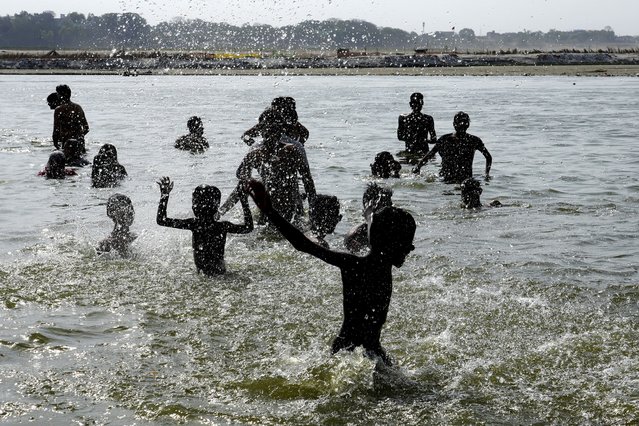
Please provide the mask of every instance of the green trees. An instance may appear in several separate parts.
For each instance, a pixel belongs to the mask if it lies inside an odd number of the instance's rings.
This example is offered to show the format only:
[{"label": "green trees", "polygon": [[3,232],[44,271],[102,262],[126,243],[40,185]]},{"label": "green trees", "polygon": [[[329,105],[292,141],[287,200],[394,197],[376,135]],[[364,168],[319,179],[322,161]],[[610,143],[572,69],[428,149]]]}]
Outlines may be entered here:
[{"label": "green trees", "polygon": [[362,51],[393,50],[409,53],[414,49],[426,47],[433,51],[450,49],[470,51],[474,50],[527,49],[603,48],[614,47],[615,43],[636,48],[639,37],[617,37],[610,26],[600,30],[549,31],[545,33],[525,31],[499,34],[492,31],[483,36],[477,36],[472,28],[463,28],[457,34],[451,31],[420,34],[395,28],[380,27],[362,20],[342,20],[334,19],[323,21],[309,20],[293,25],[278,27],[260,24],[246,24],[239,26],[193,19],[178,18],[152,26],[141,16],[135,13],[108,13],[100,16],[71,13],[57,17],[54,12],[47,11],[33,14],[23,12],[10,16],[0,17],[0,49],[78,49],[97,50],[126,49],[227,50],[243,51],[288,50],[322,50],[333,51],[340,48]]}]

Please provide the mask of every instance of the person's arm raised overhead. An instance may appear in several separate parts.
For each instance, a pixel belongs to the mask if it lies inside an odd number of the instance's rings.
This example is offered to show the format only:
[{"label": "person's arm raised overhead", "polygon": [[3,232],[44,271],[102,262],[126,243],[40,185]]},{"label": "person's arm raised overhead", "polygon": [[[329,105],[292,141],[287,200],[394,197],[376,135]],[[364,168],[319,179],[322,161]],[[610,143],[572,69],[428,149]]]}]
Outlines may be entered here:
[{"label": "person's arm raised overhead", "polygon": [[308,239],[304,234],[283,218],[278,212],[273,209],[270,197],[262,183],[251,179],[247,184],[248,188],[247,190],[257,205],[264,213],[270,221],[293,246],[297,250],[310,254],[330,264],[341,268],[346,265],[349,259],[354,257],[353,255],[333,251],[325,248]]}]

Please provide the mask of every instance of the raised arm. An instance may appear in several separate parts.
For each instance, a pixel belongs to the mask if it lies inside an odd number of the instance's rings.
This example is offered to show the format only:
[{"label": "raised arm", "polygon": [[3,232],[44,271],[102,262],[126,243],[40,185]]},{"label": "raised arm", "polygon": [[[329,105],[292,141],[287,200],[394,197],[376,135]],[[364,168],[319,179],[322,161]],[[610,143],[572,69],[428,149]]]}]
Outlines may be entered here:
[{"label": "raised arm", "polygon": [[436,143],[435,145],[418,163],[413,169],[413,173],[419,174],[422,166],[428,161],[434,157],[438,151],[438,146]]},{"label": "raised arm", "polygon": [[182,229],[191,229],[191,221],[178,219],[167,218],[167,208],[170,192],[173,188],[173,182],[171,182],[169,177],[163,177],[157,182],[160,187],[161,196],[157,212],[156,221],[158,225],[163,226]]},{"label": "raised arm", "polygon": [[250,233],[254,228],[253,220],[248,201],[247,194],[240,185],[242,185],[241,182],[237,189],[239,197],[242,206],[244,217],[244,224],[240,225],[227,222],[227,232],[231,233],[242,234]]},{"label": "raised arm", "polygon": [[336,252],[318,245],[309,239],[300,231],[287,221],[276,211],[272,207],[270,198],[263,184],[252,179],[248,184],[249,188],[248,191],[258,207],[263,211],[270,221],[293,246],[297,250],[310,254],[330,264],[341,268],[347,265],[347,260],[355,256],[345,253]]}]

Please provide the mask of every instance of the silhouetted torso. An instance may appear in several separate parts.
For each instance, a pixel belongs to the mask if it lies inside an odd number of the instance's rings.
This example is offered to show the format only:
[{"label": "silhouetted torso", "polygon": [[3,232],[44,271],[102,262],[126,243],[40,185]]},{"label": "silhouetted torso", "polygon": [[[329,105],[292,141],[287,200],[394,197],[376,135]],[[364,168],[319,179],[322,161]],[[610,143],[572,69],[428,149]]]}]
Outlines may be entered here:
[{"label": "silhouetted torso", "polygon": [[447,182],[461,183],[465,179],[472,177],[473,173],[473,163],[475,151],[484,149],[484,144],[480,138],[470,134],[459,135],[453,133],[442,136],[437,142],[437,150],[441,157],[441,165],[440,176]]}]

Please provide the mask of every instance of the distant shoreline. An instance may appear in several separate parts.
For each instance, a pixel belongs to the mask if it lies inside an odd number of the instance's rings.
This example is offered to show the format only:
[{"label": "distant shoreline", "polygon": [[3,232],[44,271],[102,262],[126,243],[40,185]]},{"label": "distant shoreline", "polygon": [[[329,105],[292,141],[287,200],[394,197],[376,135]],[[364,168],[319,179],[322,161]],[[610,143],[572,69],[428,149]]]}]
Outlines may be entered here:
[{"label": "distant shoreline", "polygon": [[[595,65],[490,65],[455,67],[408,67],[402,68],[392,67],[322,68],[233,69],[207,69],[185,68],[142,70],[137,75],[135,71],[127,74],[132,77],[159,76],[166,75],[173,76],[177,75],[194,76],[572,76],[576,77],[589,76],[612,77],[639,77],[639,65],[618,65],[602,64]],[[77,69],[50,68],[44,69],[6,69],[0,69],[0,75],[124,75],[122,70]]]}]

